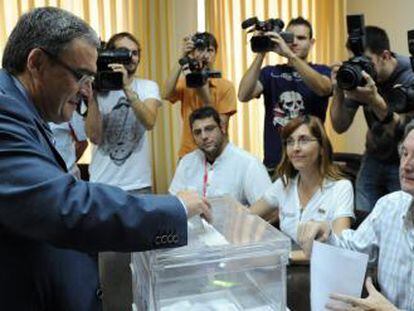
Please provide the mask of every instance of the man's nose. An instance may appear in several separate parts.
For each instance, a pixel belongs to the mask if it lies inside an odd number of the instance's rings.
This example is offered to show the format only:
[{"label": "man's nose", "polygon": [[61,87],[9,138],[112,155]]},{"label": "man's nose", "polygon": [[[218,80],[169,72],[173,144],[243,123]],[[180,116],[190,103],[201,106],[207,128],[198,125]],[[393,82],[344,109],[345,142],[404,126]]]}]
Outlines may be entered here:
[{"label": "man's nose", "polygon": [[408,171],[412,171],[414,167],[414,157],[407,157],[401,160],[401,166],[403,170]]},{"label": "man's nose", "polygon": [[208,138],[208,133],[206,131],[202,131],[201,134],[201,138],[204,140]]}]

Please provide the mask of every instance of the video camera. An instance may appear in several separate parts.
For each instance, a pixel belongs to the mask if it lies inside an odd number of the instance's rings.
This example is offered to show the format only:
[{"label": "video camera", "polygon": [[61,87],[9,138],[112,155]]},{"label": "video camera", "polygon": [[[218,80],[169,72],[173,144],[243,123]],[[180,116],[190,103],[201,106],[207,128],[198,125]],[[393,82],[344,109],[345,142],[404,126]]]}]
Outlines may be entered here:
[{"label": "video camera", "polygon": [[[192,88],[197,88],[201,87],[206,84],[209,78],[221,78],[221,71],[209,70],[207,67],[207,63],[202,63],[195,59],[188,56],[185,56],[179,60],[179,63],[182,67],[188,65],[188,69],[191,71],[185,76],[187,87]],[[194,46],[194,50],[198,50],[202,51],[208,49],[211,45],[211,41],[209,36],[205,33],[196,33],[190,38],[193,42]]]},{"label": "video camera", "polygon": [[375,81],[376,77],[376,72],[374,66],[369,57],[364,55],[365,45],[365,36],[364,15],[347,15],[347,25],[348,35],[347,46],[352,52],[354,56],[347,61],[344,62],[342,66],[338,69],[337,76],[337,83],[338,87],[344,90],[352,90],[359,86],[364,86],[366,82],[362,75],[362,70],[369,74]]},{"label": "video camera", "polygon": [[[407,85],[395,85],[393,88],[391,93],[389,97],[389,103],[390,107],[393,107],[393,111],[401,113],[405,113],[414,110],[414,82]],[[414,29],[408,31],[407,34],[408,45],[412,70],[414,71]]]},{"label": "video camera", "polygon": [[123,77],[121,72],[114,72],[108,65],[113,63],[124,64],[130,64],[132,57],[132,52],[124,48],[111,50],[107,49],[102,49],[98,50],[97,68],[97,72],[93,86],[96,91],[101,92],[115,90],[119,90],[123,88]]},{"label": "video camera", "polygon": [[[278,33],[283,39],[287,43],[293,43],[294,39],[294,35],[290,32],[285,32],[281,30],[284,28],[284,22],[280,19],[276,19],[272,18],[264,21],[260,21],[257,17],[252,17],[243,21],[241,26],[243,30],[252,27],[247,31],[250,32],[256,31],[267,32],[272,31]],[[268,52],[274,50],[276,43],[272,41],[270,37],[262,34],[257,34],[252,37],[250,41],[252,51],[256,53]]]},{"label": "video camera", "polygon": [[179,60],[179,64],[182,66],[188,65],[190,72],[185,76],[186,80],[186,84],[188,88],[197,88],[201,87],[206,84],[209,78],[221,78],[221,71],[210,70],[206,68],[206,64],[200,64],[200,62],[195,59],[185,56]]}]

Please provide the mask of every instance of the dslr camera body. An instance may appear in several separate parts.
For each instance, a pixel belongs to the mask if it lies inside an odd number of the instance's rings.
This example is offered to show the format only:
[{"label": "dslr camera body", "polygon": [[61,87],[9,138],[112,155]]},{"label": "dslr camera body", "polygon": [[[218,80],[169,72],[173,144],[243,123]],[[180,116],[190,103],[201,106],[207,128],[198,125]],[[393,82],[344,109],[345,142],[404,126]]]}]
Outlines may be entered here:
[{"label": "dslr camera body", "polygon": [[123,77],[121,72],[114,72],[108,65],[113,63],[126,64],[130,64],[132,57],[132,52],[127,49],[121,48],[119,49],[110,50],[108,49],[101,49],[98,51],[97,68],[97,74],[95,78],[94,84],[93,88],[99,92],[105,92],[113,90],[119,90],[123,88]]},{"label": "dslr camera body", "polygon": [[[191,71],[185,76],[186,82],[186,86],[189,88],[197,88],[201,87],[206,84],[209,78],[221,78],[221,71],[211,70],[207,67],[207,63],[202,63],[195,59],[188,56],[186,56],[179,59],[179,63],[182,67],[188,65],[188,69]],[[194,50],[198,50],[202,51],[208,49],[211,44],[208,36],[204,33],[196,33],[191,39],[194,45]]]},{"label": "dslr camera body", "polygon": [[359,86],[364,86],[366,82],[362,75],[362,71],[364,71],[370,75],[375,81],[376,77],[376,72],[373,64],[369,57],[364,55],[365,47],[365,36],[364,15],[347,15],[347,23],[348,37],[347,46],[352,52],[354,56],[347,61],[343,62],[342,66],[338,69],[337,76],[337,83],[338,87],[344,90],[352,90]]},{"label": "dslr camera body", "polygon": [[[257,17],[252,17],[247,19],[242,22],[242,29],[250,28],[248,32],[258,31],[263,32],[270,32],[270,31],[278,33],[283,39],[287,44],[293,43],[294,39],[294,35],[290,32],[285,32],[281,30],[284,28],[284,23],[281,19],[275,18],[277,19],[272,18],[264,21],[260,21]],[[270,37],[262,34],[258,34],[253,36],[250,41],[252,51],[256,53],[260,53],[267,52],[274,50],[276,46],[276,43],[272,41]]]}]

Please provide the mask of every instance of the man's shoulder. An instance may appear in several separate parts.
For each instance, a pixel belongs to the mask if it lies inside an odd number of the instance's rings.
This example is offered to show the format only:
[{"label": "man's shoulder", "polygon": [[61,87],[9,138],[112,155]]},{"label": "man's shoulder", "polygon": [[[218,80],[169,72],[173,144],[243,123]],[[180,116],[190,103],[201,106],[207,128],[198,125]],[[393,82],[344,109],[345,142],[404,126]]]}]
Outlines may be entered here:
[{"label": "man's shoulder", "polygon": [[385,217],[392,217],[392,215],[402,215],[406,212],[410,205],[413,199],[413,196],[405,191],[400,190],[388,194],[380,198],[375,205],[373,212]]},{"label": "man's shoulder", "polygon": [[215,78],[217,79],[212,79],[213,83],[218,87],[224,90],[226,90],[230,88],[234,88],[234,83],[229,80],[225,78]]},{"label": "man's shoulder", "polygon": [[244,166],[247,163],[261,163],[258,158],[253,155],[247,151],[231,143],[229,143],[229,148],[232,155],[231,160],[234,161],[239,164]]},{"label": "man's shoulder", "polygon": [[186,154],[180,159],[179,164],[180,165],[188,166],[191,165],[195,165],[204,158],[201,150],[197,148],[197,149],[194,150]]},{"label": "man's shoulder", "polygon": [[157,87],[158,89],[158,85],[155,81],[147,79],[139,78],[134,78],[134,87],[138,87],[136,88],[143,87]]}]

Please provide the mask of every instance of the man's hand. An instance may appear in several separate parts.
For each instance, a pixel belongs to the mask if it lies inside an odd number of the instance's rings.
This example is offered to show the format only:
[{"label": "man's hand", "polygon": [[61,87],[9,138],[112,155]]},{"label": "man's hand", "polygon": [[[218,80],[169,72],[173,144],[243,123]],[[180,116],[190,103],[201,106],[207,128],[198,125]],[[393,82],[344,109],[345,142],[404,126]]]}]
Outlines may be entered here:
[{"label": "man's hand", "polygon": [[337,73],[339,69],[342,65],[342,62],[336,62],[331,65],[330,64],[331,72],[331,82],[334,89],[337,89]]},{"label": "man's hand", "polygon": [[299,224],[297,234],[298,243],[303,250],[306,256],[310,257],[314,239],[319,241],[324,242],[328,239],[331,232],[330,228],[327,222],[310,221],[303,223]]},{"label": "man's hand", "polygon": [[126,69],[123,64],[113,63],[111,64],[109,64],[108,67],[110,68],[115,72],[121,72],[123,77],[123,86],[124,88],[128,86],[130,82],[128,75],[128,73]]},{"label": "man's hand", "polygon": [[289,59],[295,56],[295,55],[289,47],[283,38],[277,32],[272,31],[264,33],[264,35],[268,36],[275,44],[275,48],[273,51],[280,55],[280,56],[285,57]]},{"label": "man's hand", "polygon": [[191,36],[187,36],[183,38],[182,46],[181,51],[181,57],[184,57],[189,55],[194,49],[194,44],[191,38],[193,37]]},{"label": "man's hand", "polygon": [[346,98],[360,102],[369,105],[375,104],[377,99],[378,99],[379,94],[376,86],[374,81],[371,76],[364,71],[362,71],[362,75],[363,77],[366,81],[366,85],[364,86],[359,86],[354,90],[347,91],[345,92]]},{"label": "man's hand", "polygon": [[331,294],[329,299],[333,300],[325,306],[327,310],[339,311],[348,311],[346,310],[359,311],[367,310],[374,311],[397,311],[398,309],[392,304],[381,294],[375,288],[372,283],[372,279],[368,277],[365,283],[366,288],[369,294],[367,298],[356,298],[351,296],[336,294]]},{"label": "man's hand", "polygon": [[187,209],[188,219],[196,215],[199,215],[204,218],[209,222],[213,221],[212,220],[212,216],[211,207],[209,203],[206,199],[199,196],[195,191],[191,190],[184,190],[177,193],[177,197],[179,197],[185,205]]}]

